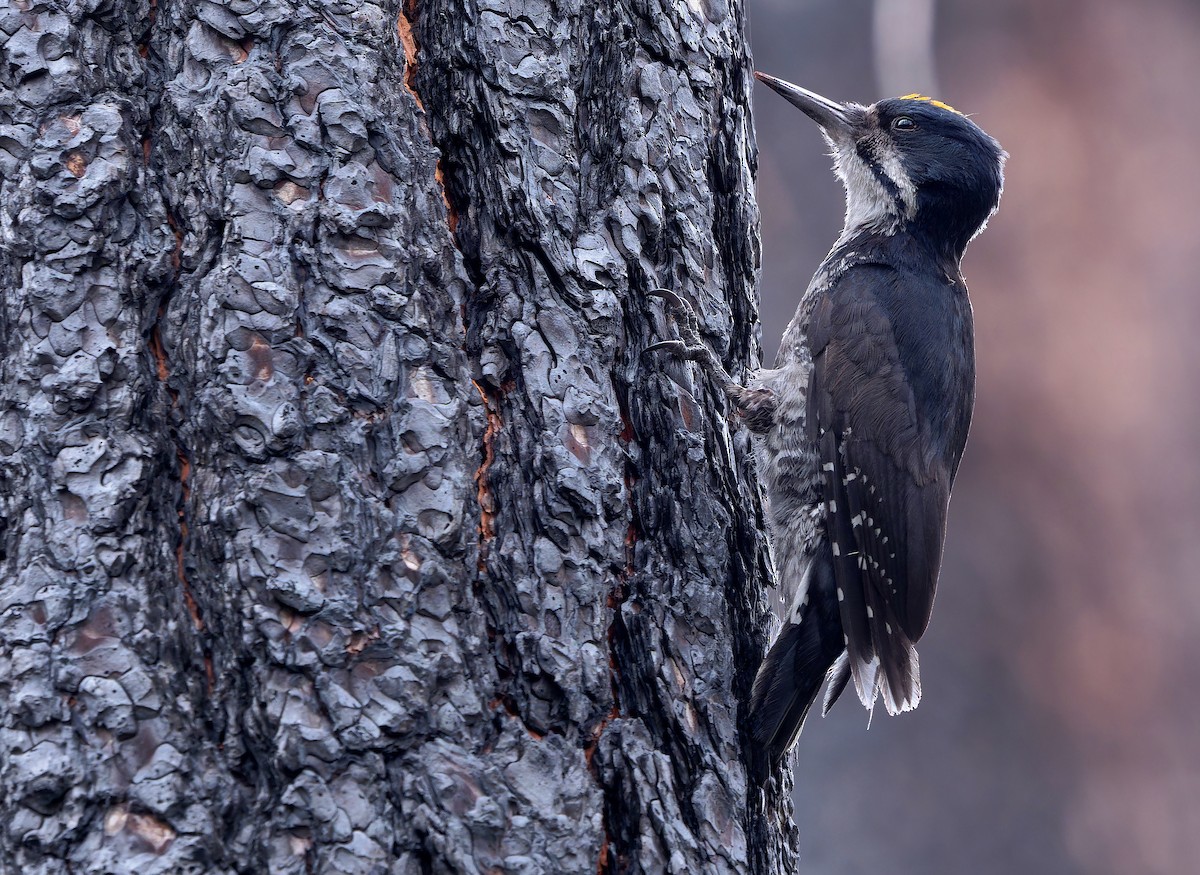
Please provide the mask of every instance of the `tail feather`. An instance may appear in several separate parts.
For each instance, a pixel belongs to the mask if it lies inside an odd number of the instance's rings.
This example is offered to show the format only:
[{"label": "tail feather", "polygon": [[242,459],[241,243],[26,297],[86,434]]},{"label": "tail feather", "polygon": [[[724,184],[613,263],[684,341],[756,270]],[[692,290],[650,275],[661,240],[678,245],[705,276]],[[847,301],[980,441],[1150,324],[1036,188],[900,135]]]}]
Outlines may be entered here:
[{"label": "tail feather", "polygon": [[[899,621],[888,601],[873,586],[867,585],[865,589],[870,612],[869,624],[872,631],[876,667],[875,694],[881,694],[888,714],[893,716],[916,707],[921,697],[918,657],[914,646],[903,630]],[[874,704],[875,695],[871,695],[870,705]]]},{"label": "tail feather", "polygon": [[792,612],[757,673],[752,691],[750,707],[754,737],[766,748],[772,765],[777,765],[797,739],[810,709],[835,661],[843,651],[843,636],[833,577],[832,555],[826,543],[813,559],[812,577],[806,592],[807,600]]},{"label": "tail feather", "polygon": [[769,652],[756,677],[752,693],[752,708],[755,738],[772,751],[772,762],[777,762],[796,740],[825,675],[816,665],[819,660],[819,643],[812,632],[812,624],[789,623],[784,628]]},{"label": "tail feather", "polygon": [[845,689],[850,679],[851,672],[848,651],[843,651],[837,658],[835,662],[830,668],[828,673],[829,681],[823,703],[822,710],[822,716],[826,715]]}]

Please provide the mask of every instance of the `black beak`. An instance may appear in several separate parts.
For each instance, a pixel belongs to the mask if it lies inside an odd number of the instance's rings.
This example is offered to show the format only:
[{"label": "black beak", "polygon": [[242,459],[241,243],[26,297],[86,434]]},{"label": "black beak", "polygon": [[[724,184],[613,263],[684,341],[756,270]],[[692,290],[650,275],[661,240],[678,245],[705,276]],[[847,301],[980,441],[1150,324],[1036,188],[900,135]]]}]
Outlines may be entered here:
[{"label": "black beak", "polygon": [[755,71],[754,76],[786,99],[816,122],[829,135],[850,134],[854,126],[846,106],[780,79]]}]

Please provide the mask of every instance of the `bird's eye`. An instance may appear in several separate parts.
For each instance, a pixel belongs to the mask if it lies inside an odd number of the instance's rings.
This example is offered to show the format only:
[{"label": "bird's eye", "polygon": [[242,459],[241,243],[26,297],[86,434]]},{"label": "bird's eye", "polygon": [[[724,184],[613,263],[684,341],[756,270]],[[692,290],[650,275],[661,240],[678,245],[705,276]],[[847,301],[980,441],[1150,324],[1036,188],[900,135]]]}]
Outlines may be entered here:
[{"label": "bird's eye", "polygon": [[897,130],[908,131],[914,130],[918,127],[916,123],[912,118],[905,116],[900,116],[895,119],[892,124],[893,129]]}]

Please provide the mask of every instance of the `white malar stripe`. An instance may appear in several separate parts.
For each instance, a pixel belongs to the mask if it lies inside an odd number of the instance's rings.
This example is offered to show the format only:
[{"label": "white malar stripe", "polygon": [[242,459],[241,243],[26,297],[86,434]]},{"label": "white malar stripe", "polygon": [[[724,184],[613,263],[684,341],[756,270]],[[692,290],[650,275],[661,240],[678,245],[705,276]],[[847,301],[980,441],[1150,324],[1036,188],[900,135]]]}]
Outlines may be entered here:
[{"label": "white malar stripe", "polygon": [[876,141],[881,144],[881,148],[877,150],[877,157],[884,172],[895,185],[899,192],[905,208],[905,218],[910,220],[916,215],[917,209],[916,189],[907,173],[904,169],[898,152],[889,137]]},{"label": "white malar stripe", "polygon": [[842,238],[846,239],[863,229],[875,230],[888,235],[895,233],[899,226],[901,217],[897,213],[896,203],[867,163],[857,154],[857,145],[853,139],[848,137],[834,142],[835,172],[842,181],[846,192],[846,210]]}]

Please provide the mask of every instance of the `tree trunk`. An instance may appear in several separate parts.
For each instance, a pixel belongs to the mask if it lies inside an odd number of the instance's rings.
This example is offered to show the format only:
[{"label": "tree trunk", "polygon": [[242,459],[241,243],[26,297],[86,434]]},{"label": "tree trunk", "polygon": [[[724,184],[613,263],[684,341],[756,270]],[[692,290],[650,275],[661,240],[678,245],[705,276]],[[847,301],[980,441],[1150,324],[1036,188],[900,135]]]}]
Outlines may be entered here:
[{"label": "tree trunk", "polygon": [[740,2],[474,0],[371,4],[184,0],[24,1],[0,11],[0,174],[0,727],[0,873],[785,872],[796,865],[786,776],[751,785],[741,707],[766,640],[768,561],[746,432],[728,424],[723,398],[686,366],[640,355],[666,328],[646,289],[664,285],[694,297],[715,345],[735,371],[756,358],[754,284],[758,253],[744,12]]}]

